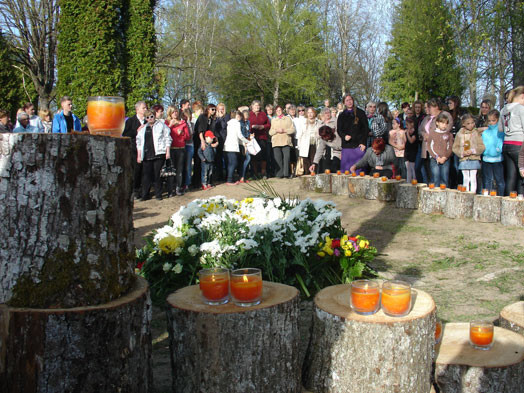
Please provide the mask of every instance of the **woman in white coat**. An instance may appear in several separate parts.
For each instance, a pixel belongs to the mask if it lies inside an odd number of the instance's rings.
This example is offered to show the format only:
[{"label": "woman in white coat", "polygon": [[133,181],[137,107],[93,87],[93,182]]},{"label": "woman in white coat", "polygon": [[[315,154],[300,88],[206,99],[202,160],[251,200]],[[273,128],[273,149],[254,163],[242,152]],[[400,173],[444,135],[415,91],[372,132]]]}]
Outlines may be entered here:
[{"label": "woman in white coat", "polygon": [[297,145],[299,152],[300,159],[302,162],[302,167],[306,169],[310,167],[313,162],[315,156],[318,139],[319,139],[318,130],[322,124],[320,120],[317,119],[317,113],[313,107],[308,107],[306,113],[306,119],[304,127],[297,131]]},{"label": "woman in white coat", "polygon": [[238,156],[240,151],[239,147],[239,143],[247,144],[248,140],[242,135],[240,122],[243,118],[242,112],[238,111],[232,113],[232,118],[227,123],[227,133],[223,148],[227,158],[227,176],[226,185],[236,185],[240,183],[238,181],[234,182],[233,180],[234,174],[238,161]]}]

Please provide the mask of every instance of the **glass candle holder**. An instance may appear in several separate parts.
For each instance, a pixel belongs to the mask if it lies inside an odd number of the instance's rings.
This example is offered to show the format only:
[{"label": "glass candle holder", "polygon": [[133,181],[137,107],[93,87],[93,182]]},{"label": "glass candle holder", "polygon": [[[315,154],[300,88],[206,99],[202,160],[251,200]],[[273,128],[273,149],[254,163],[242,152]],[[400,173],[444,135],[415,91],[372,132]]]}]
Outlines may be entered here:
[{"label": "glass candle holder", "polygon": [[440,319],[438,318],[436,319],[435,338],[435,344],[437,344],[441,341],[442,337],[442,323]]},{"label": "glass candle holder", "polygon": [[457,188],[458,191],[462,192],[466,191],[465,190],[464,186],[460,185],[458,185]]},{"label": "glass candle holder", "polygon": [[351,173],[349,172],[351,171],[348,170],[344,171],[344,173],[345,175],[349,175]]},{"label": "glass candle holder", "polygon": [[396,180],[400,181],[401,179],[401,175],[396,175],[395,178]]},{"label": "glass candle holder", "polygon": [[377,172],[375,172],[374,174],[373,172],[373,177],[376,178],[377,178],[381,175]]},{"label": "glass candle holder", "polygon": [[363,172],[361,172],[359,173],[360,177],[364,177],[365,175],[365,173]]},{"label": "glass candle holder", "polygon": [[482,189],[482,195],[487,196],[489,195],[489,191],[486,189]]},{"label": "glass candle holder", "polygon": [[356,174],[358,173],[355,172],[351,173],[351,175],[352,177],[356,177],[358,175]]},{"label": "glass candle holder", "polygon": [[351,283],[350,303],[353,310],[357,313],[363,315],[370,315],[376,313],[380,306],[380,292],[378,282],[367,280],[356,280]]},{"label": "glass candle holder", "polygon": [[411,306],[411,285],[407,282],[396,280],[391,280],[384,283],[382,287],[381,304],[383,312],[388,316],[401,317],[409,314]]},{"label": "glass candle holder", "polygon": [[337,175],[341,175],[341,171],[339,169],[337,172]]},{"label": "glass candle holder", "polygon": [[125,109],[124,100],[122,97],[106,96],[97,96],[93,97],[89,97],[87,103],[87,119],[90,134],[96,134],[117,137],[121,136],[124,127]]},{"label": "glass candle holder", "polygon": [[512,198],[516,198],[517,196],[517,192],[513,191],[511,191],[509,195],[511,199]]},{"label": "glass candle holder", "polygon": [[317,174],[315,172],[311,172],[310,174],[311,176],[315,176]]},{"label": "glass candle holder", "polygon": [[497,191],[493,190],[490,191],[490,196],[497,196]]},{"label": "glass candle holder", "polygon": [[388,178],[384,176],[380,179],[384,182],[385,182],[389,179]]},{"label": "glass candle holder", "polygon": [[419,182],[415,179],[414,178],[411,182],[412,185],[417,185],[418,183]]},{"label": "glass candle holder", "polygon": [[225,268],[209,268],[200,270],[198,274],[199,276],[199,284],[202,295],[204,299],[204,303],[211,305],[218,305],[227,303],[229,300],[229,285],[230,279],[229,274],[229,270]]},{"label": "glass candle holder", "polygon": [[431,189],[434,189],[435,188],[435,184],[434,183],[430,183],[428,187]]},{"label": "glass candle holder", "polygon": [[239,269],[231,271],[231,293],[234,304],[244,307],[247,307],[256,305],[260,303],[262,295],[262,278],[261,269],[255,268],[247,268],[243,269]]},{"label": "glass candle holder", "polygon": [[474,321],[470,323],[469,335],[470,335],[469,341],[471,345],[476,349],[485,350],[490,350],[493,344],[494,331],[494,327],[492,322],[479,321]]},{"label": "glass candle holder", "polygon": [[327,169],[325,170],[325,174],[331,174],[331,170]]},{"label": "glass candle holder", "polygon": [[446,185],[442,183],[440,185],[440,189],[443,190],[447,189],[446,188]]}]

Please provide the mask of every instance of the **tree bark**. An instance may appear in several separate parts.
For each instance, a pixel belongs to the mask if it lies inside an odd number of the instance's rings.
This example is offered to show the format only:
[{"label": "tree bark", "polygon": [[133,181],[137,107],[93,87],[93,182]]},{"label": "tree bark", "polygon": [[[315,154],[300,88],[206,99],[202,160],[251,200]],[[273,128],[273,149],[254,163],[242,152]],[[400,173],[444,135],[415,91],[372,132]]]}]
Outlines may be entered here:
[{"label": "tree bark", "polygon": [[319,393],[367,393],[371,392],[426,393],[430,392],[433,347],[436,318],[436,309],[434,301],[427,293],[417,290],[412,310],[407,316],[398,318],[388,317],[380,310],[374,315],[362,316],[353,312],[349,305],[350,285],[344,284],[325,288],[316,295],[312,336],[304,367],[304,384],[306,389]]},{"label": "tree bark", "polygon": [[315,176],[307,175],[304,175],[300,176],[300,189],[307,191],[314,191],[315,189]]},{"label": "tree bark", "polygon": [[368,185],[372,178],[368,176],[364,177],[348,177],[348,194],[350,198],[366,198],[366,192]]},{"label": "tree bark", "polygon": [[147,393],[152,386],[151,354],[152,350],[150,326],[152,311],[147,282],[140,277],[131,292],[126,296],[102,305],[64,309],[45,309],[15,308],[4,305],[0,306],[0,391],[13,393],[114,392]]},{"label": "tree bark", "polygon": [[395,201],[397,196],[397,192],[398,186],[400,182],[396,180],[388,179],[387,181],[377,180],[377,200],[382,201]]},{"label": "tree bark", "polygon": [[511,330],[524,336],[524,301],[519,301],[521,302],[514,303],[503,308],[504,309],[500,312],[499,321],[501,327]]},{"label": "tree bark", "polygon": [[467,192],[460,192],[456,190],[449,189],[446,193],[447,197],[444,208],[444,215],[449,218],[471,218],[473,215],[473,210],[474,198],[475,194]]},{"label": "tree bark", "polygon": [[316,192],[323,193],[331,193],[332,191],[332,185],[331,183],[332,179],[332,175],[330,174],[317,174],[315,177],[315,187],[314,191]]},{"label": "tree bark", "polygon": [[446,192],[438,188],[432,189],[427,187],[421,189],[419,196],[419,208],[423,213],[428,214],[443,214],[443,210],[446,200]]},{"label": "tree bark", "polygon": [[396,208],[414,209],[418,209],[419,190],[417,186],[407,183],[399,184],[397,191],[396,204]]},{"label": "tree bark", "polygon": [[300,337],[298,326],[299,312],[299,293],[295,288],[281,284],[265,282],[262,301],[259,305],[248,308],[239,307],[231,303],[219,306],[210,306],[203,304],[198,286],[190,286],[177,291],[167,298],[167,312],[173,374],[173,391],[180,393],[209,392],[248,393],[265,393],[282,392],[297,393],[301,392]]},{"label": "tree bark", "polygon": [[469,343],[469,323],[449,323],[444,326],[442,340],[438,349],[435,368],[435,379],[441,393],[512,393],[521,392],[524,384],[524,337],[509,330],[498,327],[494,327],[494,345],[489,351],[475,350]]},{"label": "tree bark", "polygon": [[473,214],[473,218],[475,221],[484,222],[490,223],[499,222],[501,217],[501,207],[502,197],[498,197],[479,195],[474,195]]},{"label": "tree bark", "polygon": [[54,308],[66,308],[106,303],[123,295],[131,288],[135,279],[132,266],[134,260],[132,212],[132,162],[130,140],[126,138],[112,138],[88,135],[38,134],[0,134],[0,236],[4,240],[0,246],[0,302],[15,307]]},{"label": "tree bark", "polygon": [[521,200],[508,197],[503,197],[501,203],[501,216],[500,220],[502,225],[509,226],[524,226],[524,200]]},{"label": "tree bark", "polygon": [[347,195],[350,193],[349,192],[348,188],[350,176],[343,174],[339,175],[333,175],[332,180],[332,193],[335,195]]}]

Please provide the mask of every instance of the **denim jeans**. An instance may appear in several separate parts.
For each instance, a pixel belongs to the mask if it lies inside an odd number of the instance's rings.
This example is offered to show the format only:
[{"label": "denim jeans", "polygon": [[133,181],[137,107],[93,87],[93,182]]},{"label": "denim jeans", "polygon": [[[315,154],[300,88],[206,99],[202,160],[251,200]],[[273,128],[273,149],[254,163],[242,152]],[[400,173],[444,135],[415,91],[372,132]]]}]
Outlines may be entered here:
[{"label": "denim jeans", "polygon": [[504,171],[503,162],[496,162],[492,163],[488,162],[482,162],[482,170],[483,188],[489,190],[493,190],[493,179],[496,183],[497,195],[503,197],[505,188]]},{"label": "denim jeans", "polygon": [[245,150],[245,154],[241,172],[240,176],[241,178],[245,178],[247,169],[249,164],[251,160],[251,155],[246,151]]},{"label": "denim jeans", "polygon": [[192,167],[192,163],[194,152],[194,145],[186,145],[185,147],[186,153],[185,157],[184,180],[184,184],[188,187],[191,183]]},{"label": "denim jeans", "polygon": [[503,144],[503,153],[505,169],[505,195],[508,196],[511,191],[517,191],[518,194],[524,194],[524,186],[522,177],[520,175],[518,165],[518,157],[521,147],[520,145]]},{"label": "denim jeans", "polygon": [[449,158],[442,164],[437,163],[436,159],[431,157],[430,159],[431,181],[437,186],[444,183],[448,187],[449,178],[449,174],[450,158]]},{"label": "denim jeans", "polygon": [[234,173],[237,166],[237,157],[238,153],[236,152],[224,152],[225,154],[227,165],[227,177],[226,181],[229,183],[233,183]]},{"label": "denim jeans", "polygon": [[201,162],[201,179],[202,185],[211,185],[211,180],[213,173],[214,162]]}]

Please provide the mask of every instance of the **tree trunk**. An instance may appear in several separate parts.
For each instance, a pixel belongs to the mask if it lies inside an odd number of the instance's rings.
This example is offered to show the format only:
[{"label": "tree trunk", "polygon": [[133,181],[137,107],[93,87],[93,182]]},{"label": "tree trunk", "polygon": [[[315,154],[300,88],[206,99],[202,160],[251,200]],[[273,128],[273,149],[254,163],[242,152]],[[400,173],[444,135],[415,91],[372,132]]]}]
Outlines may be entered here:
[{"label": "tree trunk", "polygon": [[112,138],[88,135],[38,134],[0,134],[0,235],[3,241],[0,247],[0,301],[14,307],[53,308],[66,308],[106,303],[123,295],[131,288],[135,279],[132,266],[134,259],[132,212],[132,162],[130,140],[126,138]]},{"label": "tree trunk", "polygon": [[501,207],[502,197],[498,197],[479,195],[474,195],[473,212],[473,219],[476,221],[492,223],[500,221],[501,213]]},{"label": "tree trunk", "polygon": [[500,312],[499,321],[501,327],[511,330],[524,336],[524,301],[519,301],[521,302],[514,303],[503,308],[504,309]]},{"label": "tree trunk", "polygon": [[315,176],[307,175],[304,175],[300,176],[300,189],[307,191],[314,191],[315,189]]},{"label": "tree trunk", "polygon": [[399,185],[397,190],[396,205],[397,208],[414,209],[418,209],[419,190],[417,186],[409,183],[403,183]]},{"label": "tree trunk", "polygon": [[474,198],[475,194],[467,192],[460,192],[456,190],[449,189],[447,192],[447,197],[446,202],[444,208],[444,215],[449,218],[471,218],[473,215],[473,210]]},{"label": "tree trunk", "polygon": [[524,26],[523,22],[524,18],[524,2],[521,0],[510,0],[511,5],[509,10],[511,30],[511,44],[512,51],[511,55],[513,70],[513,86],[516,87],[524,84]]},{"label": "tree trunk", "polygon": [[397,196],[397,190],[400,183],[399,181],[395,180],[388,179],[387,181],[377,180],[377,200],[382,201],[395,201]]},{"label": "tree trunk", "polygon": [[395,318],[386,316],[380,309],[375,315],[359,315],[351,310],[349,302],[350,285],[344,284],[325,288],[316,295],[312,337],[304,366],[304,384],[306,388],[317,393],[367,393],[371,392],[426,393],[430,392],[433,347],[436,318],[436,309],[434,301],[427,293],[417,290],[412,310],[407,316]]},{"label": "tree trunk", "polygon": [[498,327],[494,327],[494,343],[492,349],[485,351],[474,349],[469,343],[469,323],[449,323],[444,326],[442,339],[436,360],[435,373],[435,379],[441,393],[512,393],[521,392],[524,384],[524,337],[509,330]]},{"label": "tree trunk", "polygon": [[202,302],[199,287],[195,285],[177,291],[167,298],[168,307],[167,312],[173,374],[173,391],[180,393],[209,392],[248,393],[297,393],[301,392],[300,339],[298,326],[299,314],[299,292],[295,288],[281,284],[265,282],[262,301],[259,305],[247,308],[239,307],[231,303],[219,306],[208,306]]},{"label": "tree trunk", "polygon": [[367,189],[370,182],[372,178],[368,176],[364,177],[356,176],[358,177],[348,177],[348,194],[350,198],[365,198]]},{"label": "tree trunk", "polygon": [[524,226],[524,200],[521,200],[508,197],[503,197],[501,203],[501,224],[507,226]]},{"label": "tree trunk", "polygon": [[331,183],[332,179],[332,175],[330,174],[317,174],[315,177],[315,186],[314,190],[315,192],[324,193],[331,193],[332,191],[332,187]]},{"label": "tree trunk", "polygon": [[349,191],[348,190],[349,181],[350,177],[348,175],[344,175],[340,174],[342,175],[333,175],[332,180],[332,191],[333,195],[348,195]]},{"label": "tree trunk", "polygon": [[446,200],[446,191],[442,190],[438,188],[432,189],[428,187],[421,189],[419,196],[419,208],[422,213],[429,214],[443,214],[443,210]]},{"label": "tree trunk", "polygon": [[0,391],[14,393],[37,393],[88,392],[111,393],[115,392],[148,393],[152,385],[151,355],[152,351],[150,326],[151,318],[151,305],[147,282],[140,277],[131,292],[127,295],[111,302],[95,306],[64,309],[46,309],[14,308],[4,305],[0,306]]}]

